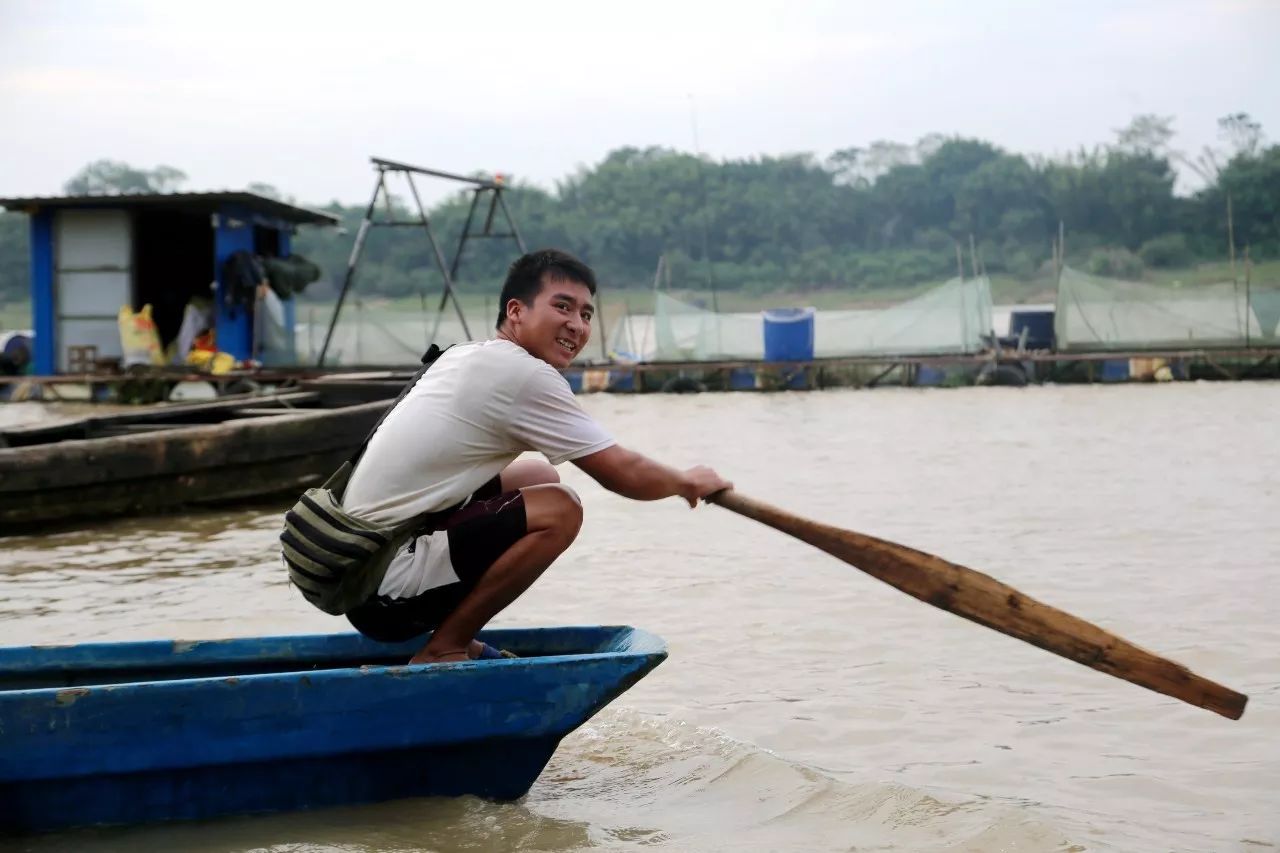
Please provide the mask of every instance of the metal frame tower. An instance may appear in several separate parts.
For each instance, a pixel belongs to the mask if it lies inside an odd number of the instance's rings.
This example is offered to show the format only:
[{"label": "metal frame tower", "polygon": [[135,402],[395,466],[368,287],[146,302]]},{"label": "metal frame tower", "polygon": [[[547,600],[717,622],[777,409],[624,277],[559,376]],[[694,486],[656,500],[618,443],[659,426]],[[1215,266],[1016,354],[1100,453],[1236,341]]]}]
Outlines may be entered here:
[{"label": "metal frame tower", "polygon": [[[461,260],[467,243],[473,239],[505,238],[514,239],[521,254],[528,252],[503,195],[507,188],[501,176],[490,179],[469,177],[376,157],[370,157],[376,172],[374,191],[354,241],[342,287],[317,360],[317,366],[323,366],[346,297],[353,283],[356,270],[370,229],[374,227],[409,227],[422,228],[431,247],[432,253],[443,280],[443,289],[431,336],[433,343],[439,331],[440,320],[451,297],[466,337],[471,335],[465,316],[454,288]],[[451,263],[447,262],[434,233],[414,181],[415,175],[445,179],[471,185],[472,195],[470,208]],[[408,184],[419,216],[415,219],[397,220],[391,205],[391,195],[387,188],[387,173],[403,174]],[[475,232],[472,227],[483,200],[488,203],[482,228]],[[492,230],[499,210],[510,231],[499,233]],[[386,219],[376,218],[380,197],[385,205]]]}]

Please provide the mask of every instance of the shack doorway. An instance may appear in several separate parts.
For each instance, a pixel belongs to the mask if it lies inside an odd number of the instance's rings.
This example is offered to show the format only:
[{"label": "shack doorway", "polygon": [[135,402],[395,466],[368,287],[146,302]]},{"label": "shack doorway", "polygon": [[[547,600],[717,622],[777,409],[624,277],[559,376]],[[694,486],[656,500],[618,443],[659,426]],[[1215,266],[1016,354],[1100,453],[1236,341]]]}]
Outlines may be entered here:
[{"label": "shack doorway", "polygon": [[145,304],[152,304],[152,314],[163,346],[167,347],[179,332],[185,307],[193,296],[212,301],[215,272],[215,234],[209,215],[166,210],[138,212],[135,217],[134,238],[135,275],[133,297],[135,311]]}]

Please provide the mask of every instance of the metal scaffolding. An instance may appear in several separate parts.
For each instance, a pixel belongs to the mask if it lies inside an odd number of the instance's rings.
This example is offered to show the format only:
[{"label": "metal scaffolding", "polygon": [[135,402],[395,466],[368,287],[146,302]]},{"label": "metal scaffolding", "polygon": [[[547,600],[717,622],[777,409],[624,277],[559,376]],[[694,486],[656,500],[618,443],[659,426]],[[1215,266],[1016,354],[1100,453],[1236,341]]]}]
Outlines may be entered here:
[{"label": "metal scaffolding", "polygon": [[[438,334],[441,319],[451,296],[465,335],[469,338],[471,334],[454,286],[465,247],[470,240],[494,238],[514,239],[521,254],[528,252],[503,195],[506,188],[500,175],[493,180],[469,177],[371,156],[371,161],[377,173],[373,193],[356,236],[341,290],[317,360],[317,366],[323,366],[346,297],[351,287],[367,236],[372,227],[422,227],[432,250],[432,254],[443,279],[443,289],[431,336],[432,343]],[[472,202],[451,263],[446,263],[446,259],[437,241],[414,181],[414,175],[419,175],[461,182],[472,186]],[[388,172],[404,174],[418,212],[418,219],[395,220],[387,184]],[[473,224],[483,199],[488,204],[482,229],[473,232]],[[493,232],[494,222],[499,209],[510,231],[502,233]],[[380,197],[386,206],[386,220],[376,219]]]}]

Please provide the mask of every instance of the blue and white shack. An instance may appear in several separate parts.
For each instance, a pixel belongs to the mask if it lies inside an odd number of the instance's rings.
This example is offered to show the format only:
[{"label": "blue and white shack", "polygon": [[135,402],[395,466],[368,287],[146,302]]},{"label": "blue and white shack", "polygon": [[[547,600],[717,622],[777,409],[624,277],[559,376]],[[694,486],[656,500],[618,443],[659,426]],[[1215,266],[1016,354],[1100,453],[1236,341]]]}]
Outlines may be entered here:
[{"label": "blue and white shack", "polygon": [[[224,192],[63,196],[0,199],[0,206],[30,216],[31,290],[34,340],[32,357],[34,372],[43,375],[91,370],[91,362],[123,355],[117,316],[123,305],[137,310],[148,303],[163,344],[177,336],[187,303],[194,297],[214,297],[217,349],[241,360],[254,356],[254,311],[228,299],[223,274],[225,260],[241,249],[266,258],[287,258],[291,252],[291,238],[299,225],[336,225],[335,217],[248,192]],[[286,328],[293,329],[293,299],[283,300]]]}]

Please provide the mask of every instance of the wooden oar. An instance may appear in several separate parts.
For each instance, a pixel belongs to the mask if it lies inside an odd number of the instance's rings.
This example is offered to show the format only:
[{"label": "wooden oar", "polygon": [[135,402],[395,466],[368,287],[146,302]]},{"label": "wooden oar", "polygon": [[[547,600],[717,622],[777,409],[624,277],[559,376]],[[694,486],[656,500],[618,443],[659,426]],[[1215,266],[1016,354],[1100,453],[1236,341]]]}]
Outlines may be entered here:
[{"label": "wooden oar", "polygon": [[1197,675],[1181,665],[1140,648],[1092,624],[1036,600],[983,573],[895,543],[806,519],[747,497],[730,489],[711,495],[707,500],[802,540],[924,602],[1095,669],[1233,719],[1240,719],[1249,697]]}]

